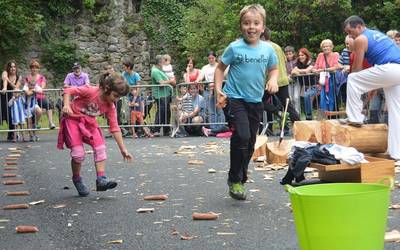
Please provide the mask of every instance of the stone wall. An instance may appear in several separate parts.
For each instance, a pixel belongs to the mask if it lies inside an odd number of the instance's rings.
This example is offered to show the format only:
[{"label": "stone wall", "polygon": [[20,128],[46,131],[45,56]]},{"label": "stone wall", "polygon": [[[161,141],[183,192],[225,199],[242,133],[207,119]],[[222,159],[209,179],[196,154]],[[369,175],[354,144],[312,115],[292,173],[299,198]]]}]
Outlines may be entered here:
[{"label": "stone wall", "polygon": [[70,39],[76,43],[78,47],[78,52],[82,53],[87,56],[88,63],[84,65],[83,70],[89,73],[92,82],[96,82],[105,65],[111,64],[115,70],[121,72],[123,60],[128,59],[134,63],[134,70],[138,72],[145,83],[149,83],[150,77],[150,48],[147,37],[143,29],[143,19],[136,11],[136,1],[128,0],[112,0],[110,1],[103,1],[103,5],[99,11],[108,15],[109,20],[102,22],[97,22],[90,17],[90,13],[82,13],[73,26],[73,30],[69,35]]}]

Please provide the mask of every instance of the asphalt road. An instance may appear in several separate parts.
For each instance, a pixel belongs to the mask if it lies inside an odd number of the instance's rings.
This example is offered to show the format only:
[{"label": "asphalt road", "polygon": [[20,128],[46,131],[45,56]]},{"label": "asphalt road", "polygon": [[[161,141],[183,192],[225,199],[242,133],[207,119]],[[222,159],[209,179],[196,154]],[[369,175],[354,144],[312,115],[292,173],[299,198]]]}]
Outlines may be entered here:
[{"label": "asphalt road", "polygon": [[[246,201],[232,200],[228,195],[226,181],[229,159],[229,140],[212,138],[197,137],[177,139],[165,138],[155,138],[125,139],[126,145],[135,158],[132,163],[124,163],[115,143],[112,139],[107,139],[108,155],[106,174],[118,182],[118,188],[104,192],[93,192],[86,198],[78,197],[71,180],[69,151],[55,149],[56,138],[55,134],[41,135],[41,141],[36,143],[13,144],[4,142],[0,144],[1,163],[9,153],[7,147],[21,146],[24,152],[18,162],[18,179],[22,179],[27,183],[16,186],[7,186],[0,184],[0,207],[10,204],[46,200],[25,210],[0,210],[0,249],[299,249],[292,214],[288,206],[289,196],[278,182],[285,173],[285,170],[271,171],[256,171],[253,164],[248,168],[252,170],[249,177],[255,182],[246,184],[249,196]],[[91,188],[95,188],[95,173],[92,154],[88,154],[84,164],[82,174],[85,181]],[[193,221],[191,217],[193,212],[210,212],[221,213],[216,221]],[[400,210],[390,210],[387,231],[400,228]],[[18,225],[36,225],[40,231],[35,234],[17,234],[14,229]],[[164,202],[144,201],[142,196],[150,194],[166,194],[170,197]],[[4,196],[6,190],[11,191],[30,190],[31,196],[15,197]],[[191,154],[173,154],[182,146],[196,146]],[[392,203],[400,203],[400,188],[392,191]],[[136,213],[138,208],[154,208],[154,213]],[[400,243],[387,243],[385,249],[400,249]],[[189,160],[202,160],[204,165],[189,165]],[[194,236],[189,240],[181,240],[181,235]],[[272,180],[264,179],[265,174],[272,176]],[[217,146],[205,147],[210,141]],[[216,173],[208,173],[210,168],[216,169]],[[121,239],[122,243],[109,243]]]}]

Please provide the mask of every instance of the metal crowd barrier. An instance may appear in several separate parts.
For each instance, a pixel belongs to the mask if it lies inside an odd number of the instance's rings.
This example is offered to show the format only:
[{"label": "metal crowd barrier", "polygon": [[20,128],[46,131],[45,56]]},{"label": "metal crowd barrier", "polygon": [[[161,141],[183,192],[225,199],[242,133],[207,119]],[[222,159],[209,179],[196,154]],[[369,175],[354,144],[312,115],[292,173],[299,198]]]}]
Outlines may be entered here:
[{"label": "metal crowd barrier", "polygon": [[[40,92],[28,97],[23,90],[9,90],[4,93],[0,93],[0,96],[2,100],[0,104],[0,115],[1,119],[0,128],[0,132],[10,132],[31,131],[46,130],[58,128],[59,121],[58,117],[61,110],[56,108],[57,104],[61,101],[61,95],[62,89],[43,89],[41,94]],[[29,122],[30,118],[32,122],[31,126],[28,126]],[[38,114],[39,109],[42,115],[38,116]],[[52,123],[49,119],[49,116],[52,117]]]}]

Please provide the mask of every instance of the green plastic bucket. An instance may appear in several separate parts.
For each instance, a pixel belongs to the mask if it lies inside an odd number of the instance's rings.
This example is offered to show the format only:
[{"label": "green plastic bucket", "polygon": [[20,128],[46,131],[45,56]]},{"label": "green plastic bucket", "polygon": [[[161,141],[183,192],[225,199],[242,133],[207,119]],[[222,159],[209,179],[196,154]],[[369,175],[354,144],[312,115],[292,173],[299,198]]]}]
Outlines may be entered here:
[{"label": "green plastic bucket", "polygon": [[382,184],[344,183],[337,183],[333,184],[322,184],[303,186],[295,188],[289,185],[285,185],[290,194],[295,222],[296,229],[301,250],[380,250],[384,248],[384,237],[386,226],[389,202],[390,191],[390,187]]}]

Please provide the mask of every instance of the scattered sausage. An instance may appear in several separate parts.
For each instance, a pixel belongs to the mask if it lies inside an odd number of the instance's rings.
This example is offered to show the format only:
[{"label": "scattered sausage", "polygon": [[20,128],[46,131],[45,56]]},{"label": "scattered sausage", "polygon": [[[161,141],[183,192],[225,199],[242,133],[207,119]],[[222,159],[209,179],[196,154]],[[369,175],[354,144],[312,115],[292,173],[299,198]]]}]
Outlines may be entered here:
[{"label": "scattered sausage", "polygon": [[2,182],[4,183],[2,184],[7,185],[17,185],[26,183],[22,180],[7,180]]},{"label": "scattered sausage", "polygon": [[6,192],[6,195],[9,196],[23,196],[30,195],[30,192],[28,191],[17,191],[13,192]]},{"label": "scattered sausage", "polygon": [[211,212],[207,212],[209,213],[193,213],[192,216],[193,220],[216,220],[218,218],[218,214]]},{"label": "scattered sausage", "polygon": [[144,200],[155,200],[157,201],[162,200],[167,200],[168,198],[168,196],[166,195],[146,195],[148,196],[144,196]]},{"label": "scattered sausage", "polygon": [[27,209],[29,208],[29,204],[10,204],[12,205],[7,205],[3,207],[3,210],[7,210],[22,209]]},{"label": "scattered sausage", "polygon": [[34,226],[22,225],[21,226],[17,226],[16,228],[16,232],[19,233],[34,233],[39,232],[38,228]]}]

